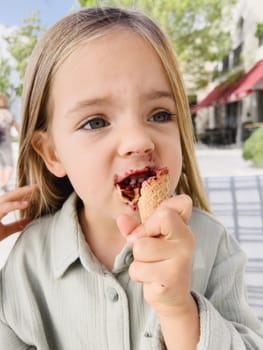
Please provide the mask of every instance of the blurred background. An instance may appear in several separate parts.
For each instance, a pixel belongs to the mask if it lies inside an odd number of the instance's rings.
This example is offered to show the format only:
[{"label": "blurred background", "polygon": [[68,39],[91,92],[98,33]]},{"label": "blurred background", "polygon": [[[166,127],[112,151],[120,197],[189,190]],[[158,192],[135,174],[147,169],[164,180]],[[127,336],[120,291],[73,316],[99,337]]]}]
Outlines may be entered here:
[{"label": "blurred background", "polygon": [[[19,125],[20,121],[20,105],[24,74],[28,59],[40,35],[57,20],[80,7],[99,5],[115,5],[143,10],[156,20],[171,38],[182,70],[188,97],[194,133],[196,140],[196,152],[200,168],[211,203],[212,209],[234,237],[238,240],[248,256],[246,275],[249,301],[259,318],[263,321],[263,0],[165,0],[100,0],[23,0],[0,0],[0,92],[8,97],[10,110]],[[4,264],[6,258],[16,238],[15,235],[0,244],[0,266]],[[18,132],[12,127],[12,149],[16,160],[17,154]],[[8,184],[10,189],[15,186],[15,170]],[[7,216],[5,220],[12,220],[14,216]]]}]

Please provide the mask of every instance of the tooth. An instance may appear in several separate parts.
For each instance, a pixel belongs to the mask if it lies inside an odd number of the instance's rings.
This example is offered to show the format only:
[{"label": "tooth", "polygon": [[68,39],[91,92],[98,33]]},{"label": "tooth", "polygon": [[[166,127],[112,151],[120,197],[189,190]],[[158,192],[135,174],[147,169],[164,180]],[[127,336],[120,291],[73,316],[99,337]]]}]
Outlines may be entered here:
[{"label": "tooth", "polygon": [[132,185],[136,184],[136,178],[131,178],[130,185]]}]

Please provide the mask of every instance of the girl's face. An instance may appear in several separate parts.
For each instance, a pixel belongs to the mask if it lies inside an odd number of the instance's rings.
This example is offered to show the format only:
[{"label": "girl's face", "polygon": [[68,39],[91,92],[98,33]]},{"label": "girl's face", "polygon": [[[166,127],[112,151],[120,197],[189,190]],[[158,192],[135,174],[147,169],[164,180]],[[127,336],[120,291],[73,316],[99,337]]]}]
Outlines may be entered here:
[{"label": "girl's face", "polygon": [[59,177],[67,174],[76,192],[83,201],[86,215],[89,221],[114,219],[121,213],[137,216],[137,210],[122,202],[115,185],[116,180],[121,180],[128,174],[140,171],[148,167],[160,168],[166,166],[171,176],[171,193],[175,189],[181,173],[182,159],[179,133],[175,113],[175,103],[168,80],[159,58],[152,47],[138,35],[128,30],[119,29],[105,36],[88,43],[76,50],[62,65],[56,74],[50,95],[53,103],[52,117],[48,142],[44,142],[43,147],[49,147],[46,163],[51,171]]}]

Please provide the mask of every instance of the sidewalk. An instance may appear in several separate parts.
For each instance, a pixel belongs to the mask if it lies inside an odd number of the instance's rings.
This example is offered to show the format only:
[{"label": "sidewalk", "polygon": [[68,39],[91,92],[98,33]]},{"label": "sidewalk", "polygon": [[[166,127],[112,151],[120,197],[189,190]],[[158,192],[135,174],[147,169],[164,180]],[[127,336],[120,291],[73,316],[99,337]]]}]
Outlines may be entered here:
[{"label": "sidewalk", "polygon": [[243,160],[242,155],[242,150],[237,148],[229,149],[222,149],[208,148],[207,146],[203,146],[197,145],[196,149],[196,153],[198,160],[201,173],[204,177],[236,176],[257,175],[263,175],[263,169],[255,166],[252,161],[247,161]]},{"label": "sidewalk", "polygon": [[227,229],[239,242],[248,257],[248,261],[246,269],[246,282],[248,289],[248,298],[251,306],[259,318],[263,321],[263,168],[258,168],[250,161],[244,161],[242,158],[242,149],[213,149],[202,146],[197,146],[196,152],[199,164],[200,170],[204,180],[212,209],[218,219],[224,224]]},{"label": "sidewalk", "polygon": [[253,175],[211,177],[205,177],[205,183],[212,209],[218,220],[222,222],[230,234],[234,236],[246,254],[248,259],[246,269],[246,282],[248,290],[248,299],[250,304],[259,318],[263,321],[263,175],[258,175]]}]

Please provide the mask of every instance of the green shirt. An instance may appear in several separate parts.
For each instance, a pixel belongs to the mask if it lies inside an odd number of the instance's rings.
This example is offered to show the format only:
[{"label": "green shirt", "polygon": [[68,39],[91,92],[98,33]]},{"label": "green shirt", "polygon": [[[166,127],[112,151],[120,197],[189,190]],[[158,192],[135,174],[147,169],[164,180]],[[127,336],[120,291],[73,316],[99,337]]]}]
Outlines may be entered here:
[{"label": "green shirt", "polygon": [[[131,250],[127,245],[116,258],[112,273],[108,271],[98,261],[89,249],[79,225],[76,209],[76,197],[74,193],[65,203],[62,209],[52,216],[46,216],[31,223],[18,239],[0,275],[0,350],[23,350],[27,349],[50,350],[152,350],[165,349],[157,317],[154,311],[144,300],[141,284],[131,281],[128,274],[128,267],[133,258]],[[195,255],[193,261],[192,292],[198,303],[200,316],[201,334],[198,350],[224,350],[263,349],[263,331],[260,323],[254,316],[247,303],[243,277],[246,258],[236,242],[212,216],[195,208],[191,218],[191,227],[196,239]]]}]

